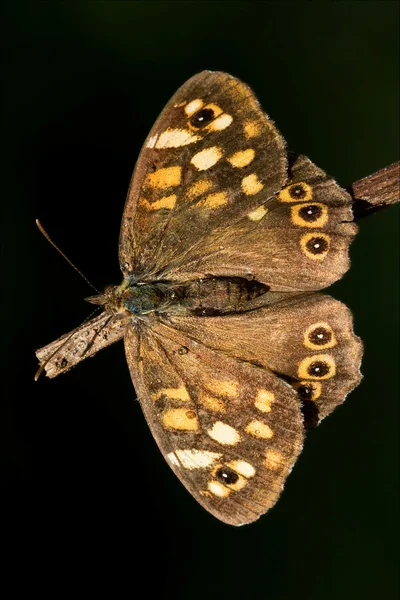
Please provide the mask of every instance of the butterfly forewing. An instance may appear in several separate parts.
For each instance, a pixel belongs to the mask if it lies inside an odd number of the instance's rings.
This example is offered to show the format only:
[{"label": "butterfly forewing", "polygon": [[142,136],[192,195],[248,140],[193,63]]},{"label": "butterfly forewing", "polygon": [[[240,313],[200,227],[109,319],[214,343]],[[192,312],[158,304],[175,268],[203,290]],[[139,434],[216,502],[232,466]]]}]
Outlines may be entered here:
[{"label": "butterfly forewing", "polygon": [[167,105],[152,129],[142,149],[132,181],[123,217],[120,242],[120,263],[124,274],[141,280],[168,279],[168,273],[176,266],[189,263],[204,253],[204,240],[218,237],[220,231],[260,205],[260,198],[268,199],[280,190],[287,177],[287,161],[284,142],[272,122],[262,111],[254,95],[248,87],[229,75],[222,73],[202,72],[182,86]]},{"label": "butterfly forewing", "polygon": [[359,367],[362,354],[362,346],[358,337],[354,335],[351,312],[344,304],[328,296],[317,294],[291,297],[246,313],[211,317],[205,317],[170,315],[162,317],[170,326],[178,329],[197,341],[225,354],[261,365],[292,385],[298,392],[301,403],[311,401],[315,406],[316,423],[333,410],[360,381]]},{"label": "butterfly forewing", "polygon": [[129,328],[125,340],[126,355],[135,387],[145,415],[155,439],[168,463],[188,490],[207,510],[226,523],[240,525],[254,521],[274,504],[280,495],[284,482],[301,450],[303,437],[303,421],[297,396],[294,390],[267,370],[211,349],[155,319],[151,322],[132,324]]}]

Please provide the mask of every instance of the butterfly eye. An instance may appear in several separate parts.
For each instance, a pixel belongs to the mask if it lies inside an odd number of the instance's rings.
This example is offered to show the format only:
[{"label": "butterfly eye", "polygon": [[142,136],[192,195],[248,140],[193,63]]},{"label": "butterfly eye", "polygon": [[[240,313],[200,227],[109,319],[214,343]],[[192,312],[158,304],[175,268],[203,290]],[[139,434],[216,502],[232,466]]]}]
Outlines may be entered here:
[{"label": "butterfly eye", "polygon": [[203,108],[197,112],[190,118],[189,122],[191,126],[197,129],[202,128],[207,125],[215,118],[215,114],[213,108]]},{"label": "butterfly eye", "polygon": [[239,479],[239,477],[237,473],[231,469],[227,467],[222,467],[218,469],[218,470],[215,474],[216,478],[220,480],[223,483],[225,483],[229,485],[234,485]]}]

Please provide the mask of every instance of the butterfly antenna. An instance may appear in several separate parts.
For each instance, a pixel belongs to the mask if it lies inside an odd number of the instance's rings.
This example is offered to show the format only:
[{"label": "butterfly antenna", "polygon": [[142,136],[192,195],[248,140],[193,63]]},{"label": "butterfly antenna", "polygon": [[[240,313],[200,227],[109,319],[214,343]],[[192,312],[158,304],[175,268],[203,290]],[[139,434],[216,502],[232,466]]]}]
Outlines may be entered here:
[{"label": "butterfly antenna", "polygon": [[34,377],[34,380],[37,381],[47,365],[60,350],[66,345],[79,329],[89,321],[92,317],[101,307],[98,307],[88,315],[78,328],[71,332],[71,333],[61,345],[51,354],[39,368]]},{"label": "butterfly antenna", "polygon": [[72,262],[61,250],[53,241],[43,227],[38,219],[36,219],[36,224],[38,228],[47,240],[63,257],[88,284],[89,286],[99,294],[102,294]]}]

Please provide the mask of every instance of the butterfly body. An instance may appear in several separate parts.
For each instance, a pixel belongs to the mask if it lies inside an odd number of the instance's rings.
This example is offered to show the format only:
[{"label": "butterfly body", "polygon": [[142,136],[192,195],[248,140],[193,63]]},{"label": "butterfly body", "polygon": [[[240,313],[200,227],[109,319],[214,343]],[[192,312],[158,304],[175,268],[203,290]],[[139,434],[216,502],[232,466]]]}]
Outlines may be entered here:
[{"label": "butterfly body", "polygon": [[340,302],[318,292],[343,276],[349,265],[348,248],[358,229],[353,222],[352,198],[305,156],[288,157],[283,139],[248,87],[228,74],[204,71],[182,86],[164,109],[145,142],[130,185],[121,227],[119,257],[124,280],[121,286],[110,287],[103,296],[88,299],[105,307],[104,314],[78,329],[71,338],[58,340],[60,351],[53,356],[49,346],[37,353],[49,376],[54,376],[124,336],[126,356],[135,390],[155,440],[171,468],[196,500],[217,518],[234,526],[254,521],[275,503],[302,448],[305,428],[318,425],[360,381],[361,342],[353,333],[351,312]]}]

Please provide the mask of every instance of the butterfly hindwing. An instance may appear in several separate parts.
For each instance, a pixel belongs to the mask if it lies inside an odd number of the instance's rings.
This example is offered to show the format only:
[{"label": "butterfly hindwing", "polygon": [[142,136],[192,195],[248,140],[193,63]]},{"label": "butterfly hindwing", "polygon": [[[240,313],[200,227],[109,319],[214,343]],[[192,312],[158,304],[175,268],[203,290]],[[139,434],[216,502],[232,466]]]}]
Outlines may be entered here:
[{"label": "butterfly hindwing", "polygon": [[293,389],[267,370],[213,350],[154,318],[147,323],[132,324],[128,329],[125,340],[126,354],[134,385],[150,428],[161,451],[171,467],[188,490],[204,508],[226,523],[237,525],[252,522],[269,509],[278,499],[284,482],[301,450],[303,437],[303,420],[298,399]]},{"label": "butterfly hindwing", "polygon": [[210,317],[205,317],[170,315],[163,317],[169,324],[201,343],[216,350],[260,365],[281,377],[297,390],[300,400],[306,404],[306,410],[311,410],[311,426],[317,424],[345,399],[346,395],[360,382],[360,365],[363,345],[353,331],[351,312],[344,304],[328,296],[320,294],[307,295],[293,296],[245,313]]},{"label": "butterfly hindwing", "polygon": [[188,257],[185,261],[171,263],[163,277],[179,281],[205,277],[209,275],[230,277],[237,276],[262,282],[275,291],[309,291],[322,289],[342,277],[349,267],[348,248],[357,231],[357,227],[352,221],[351,197],[306,157],[299,156],[290,169],[289,183],[271,198],[261,196],[259,206],[248,210],[244,216],[233,223],[227,221],[225,227],[202,239],[202,253],[197,256]]},{"label": "butterfly hindwing", "polygon": [[203,241],[210,236],[215,237],[217,231],[258,206],[260,197],[267,198],[279,191],[287,179],[287,160],[284,141],[269,118],[263,113],[253,93],[246,85],[228,74],[205,71],[186,82],[171,99],[157,120],[143,146],[132,180],[123,217],[120,242],[120,263],[124,275],[141,280],[162,279],[174,264],[188,263],[203,253]]}]

